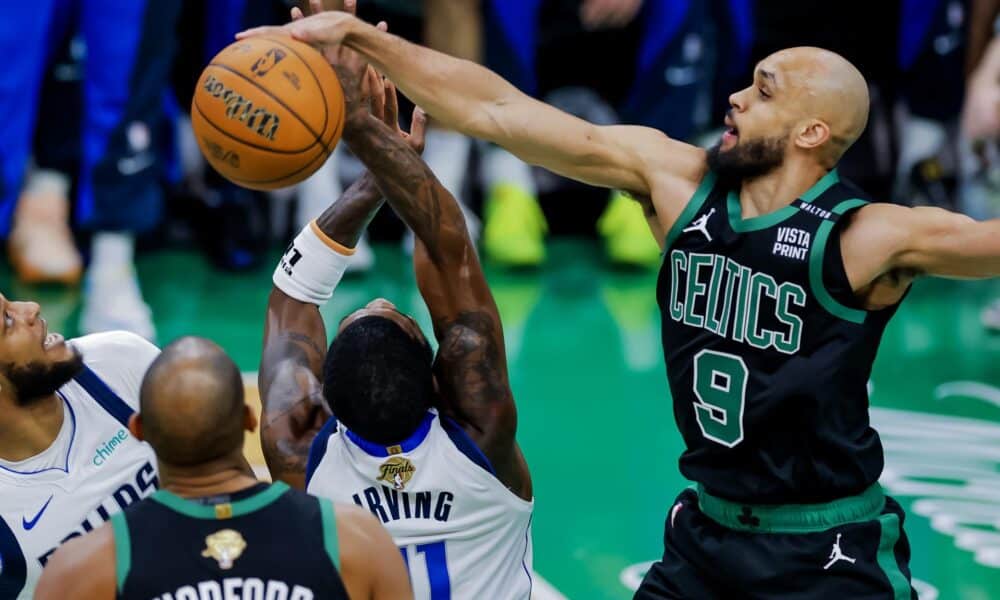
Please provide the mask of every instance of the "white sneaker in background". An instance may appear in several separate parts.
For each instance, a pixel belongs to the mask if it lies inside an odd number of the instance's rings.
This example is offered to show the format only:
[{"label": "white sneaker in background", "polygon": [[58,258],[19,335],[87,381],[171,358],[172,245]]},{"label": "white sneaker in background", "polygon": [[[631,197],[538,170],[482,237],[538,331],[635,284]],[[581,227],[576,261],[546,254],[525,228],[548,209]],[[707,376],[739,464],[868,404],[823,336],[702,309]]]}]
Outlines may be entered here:
[{"label": "white sneaker in background", "polygon": [[116,330],[129,331],[155,342],[155,331],[150,307],[143,300],[134,266],[134,239],[130,234],[101,232],[94,235],[92,243],[92,260],[85,277],[85,294],[80,329],[85,334]]},{"label": "white sneaker in background", "polygon": [[80,326],[82,333],[88,334],[106,331],[123,330],[132,332],[152,342],[155,341],[155,328],[153,324],[151,309],[143,300],[135,271],[131,268],[115,270],[103,269],[96,271],[91,267],[86,274],[84,303]]}]

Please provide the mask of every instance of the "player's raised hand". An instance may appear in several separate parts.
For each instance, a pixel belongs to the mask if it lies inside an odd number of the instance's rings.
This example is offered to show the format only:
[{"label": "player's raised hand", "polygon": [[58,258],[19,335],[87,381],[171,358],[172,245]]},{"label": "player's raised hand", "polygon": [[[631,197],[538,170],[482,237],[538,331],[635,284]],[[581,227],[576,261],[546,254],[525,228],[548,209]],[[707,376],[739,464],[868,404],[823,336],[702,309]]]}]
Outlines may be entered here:
[{"label": "player's raised hand", "polygon": [[[299,18],[293,18],[292,22],[284,26],[265,26],[253,28],[237,33],[237,39],[278,33],[284,35],[290,35],[296,39],[314,45],[321,45],[332,46],[340,44],[352,25],[361,23],[355,15],[357,0],[344,0],[344,11],[324,11],[320,2],[310,0],[310,15]],[[302,15],[301,11],[293,8],[293,12]]]}]

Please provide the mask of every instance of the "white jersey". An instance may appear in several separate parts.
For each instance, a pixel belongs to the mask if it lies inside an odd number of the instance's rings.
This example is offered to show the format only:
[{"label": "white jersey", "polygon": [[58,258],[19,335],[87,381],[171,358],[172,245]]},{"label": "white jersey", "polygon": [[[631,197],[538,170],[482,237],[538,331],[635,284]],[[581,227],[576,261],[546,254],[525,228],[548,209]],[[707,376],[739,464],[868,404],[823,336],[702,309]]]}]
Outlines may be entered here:
[{"label": "white jersey", "polygon": [[126,427],[128,417],[138,409],[139,388],[146,370],[159,351],[154,345],[131,333],[111,332],[69,340],[81,352],[87,369],[57,391],[65,406],[63,425],[53,444],[40,454],[19,462],[0,461],[0,600],[31,599],[43,566],[62,542],[95,529],[125,507],[153,493],[158,486],[155,456],[148,445],[133,438]]},{"label": "white jersey", "polygon": [[415,598],[432,600],[449,599],[528,600],[531,591],[532,561],[531,522],[533,503],[517,497],[496,478],[487,459],[457,424],[430,411],[419,429],[401,444],[387,448],[364,440],[331,419],[313,442],[307,473],[307,492],[341,502],[352,502],[370,510],[384,525],[402,551],[409,570]]}]

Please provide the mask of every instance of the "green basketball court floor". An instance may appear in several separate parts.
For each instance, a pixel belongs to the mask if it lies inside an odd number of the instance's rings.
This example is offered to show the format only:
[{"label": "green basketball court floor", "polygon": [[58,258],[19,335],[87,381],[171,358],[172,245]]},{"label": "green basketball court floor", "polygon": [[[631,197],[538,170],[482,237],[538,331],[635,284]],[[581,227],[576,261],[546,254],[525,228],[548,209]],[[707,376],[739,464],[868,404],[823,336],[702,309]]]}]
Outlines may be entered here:
[{"label": "green basketball court floor", "polygon": [[[622,273],[607,269],[594,242],[560,240],[551,246],[549,263],[538,273],[518,274],[487,268],[504,321],[512,384],[519,411],[519,439],[532,470],[536,496],[534,531],[536,594],[539,598],[629,599],[648,562],[659,557],[664,519],[674,497],[686,484],[676,469],[682,444],[673,422],[660,347],[654,273]],[[1000,289],[996,282],[959,282],[920,280],[888,328],[872,377],[873,420],[886,446],[887,466],[881,482],[908,510],[906,525],[913,549],[912,570],[923,599],[1000,600],[1000,335],[988,335],[979,325],[978,312]],[[264,311],[273,261],[248,276],[216,273],[194,252],[164,251],[143,256],[138,264],[144,293],[153,308],[161,344],[185,334],[205,335],[221,344],[248,374],[257,371]],[[394,245],[379,247],[377,269],[365,277],[345,280],[323,312],[330,323],[376,296],[384,296],[415,316],[428,333],[430,322],[414,285],[411,266]],[[81,292],[17,285],[5,272],[0,281],[11,298],[40,300],[51,330],[75,336]]]}]

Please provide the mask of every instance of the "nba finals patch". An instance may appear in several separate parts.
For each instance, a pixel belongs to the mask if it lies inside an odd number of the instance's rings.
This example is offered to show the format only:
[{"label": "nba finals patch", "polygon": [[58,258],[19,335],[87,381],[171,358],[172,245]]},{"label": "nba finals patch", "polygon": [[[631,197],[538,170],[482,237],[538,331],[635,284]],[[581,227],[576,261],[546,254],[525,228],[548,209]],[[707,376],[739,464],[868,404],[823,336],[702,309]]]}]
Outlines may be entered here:
[{"label": "nba finals patch", "polygon": [[239,558],[247,546],[246,542],[239,532],[231,529],[223,529],[205,538],[206,548],[201,554],[202,557],[216,559],[221,570],[228,570],[232,568],[235,560]]},{"label": "nba finals patch", "polygon": [[379,481],[391,482],[395,490],[402,490],[412,477],[415,468],[409,459],[399,456],[393,456],[379,466],[379,476],[375,479]]}]

